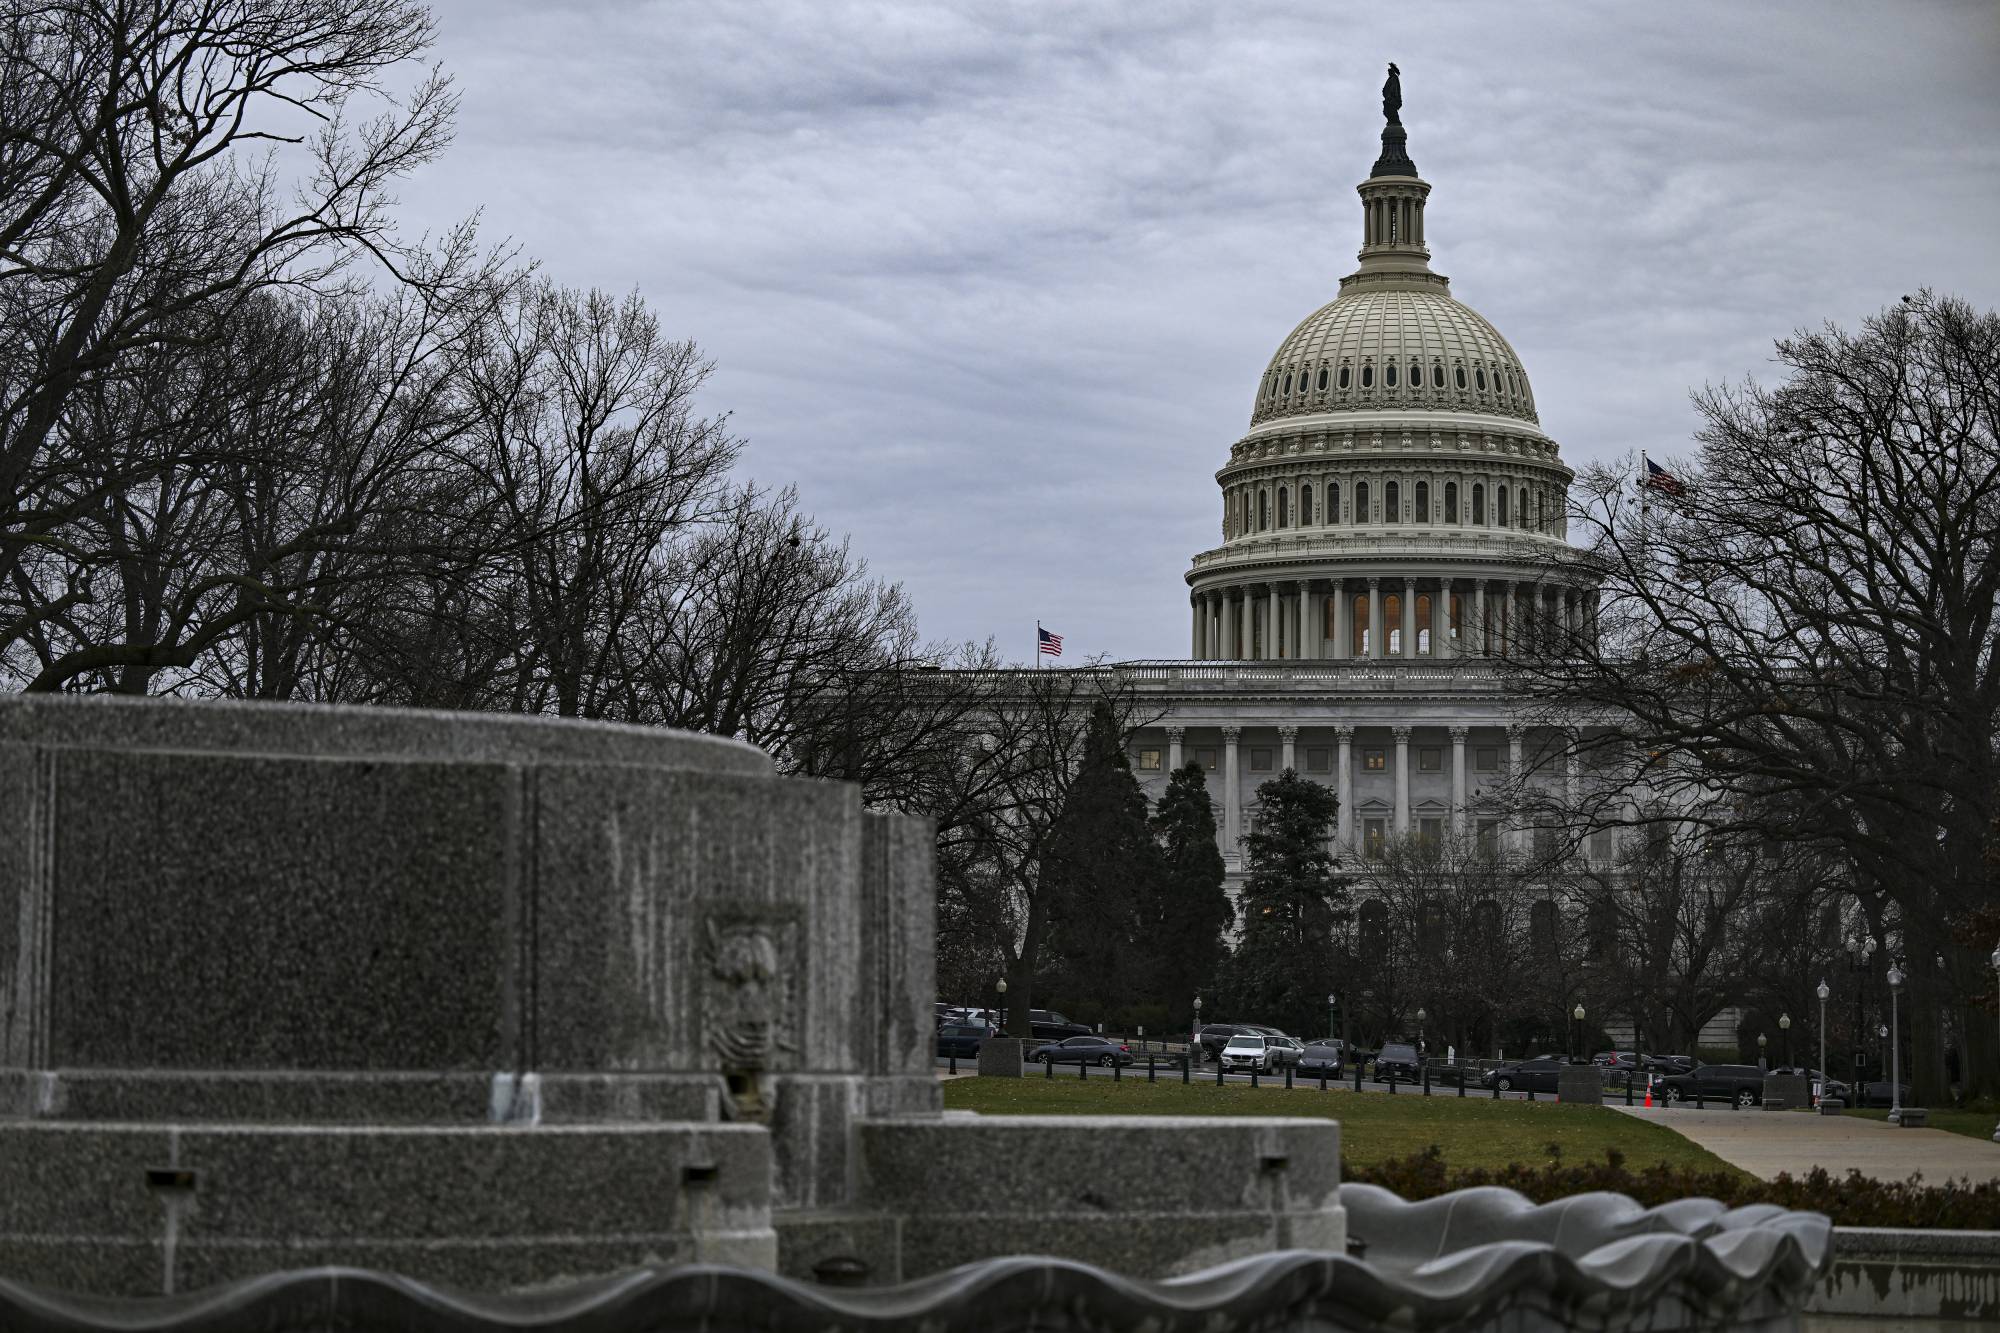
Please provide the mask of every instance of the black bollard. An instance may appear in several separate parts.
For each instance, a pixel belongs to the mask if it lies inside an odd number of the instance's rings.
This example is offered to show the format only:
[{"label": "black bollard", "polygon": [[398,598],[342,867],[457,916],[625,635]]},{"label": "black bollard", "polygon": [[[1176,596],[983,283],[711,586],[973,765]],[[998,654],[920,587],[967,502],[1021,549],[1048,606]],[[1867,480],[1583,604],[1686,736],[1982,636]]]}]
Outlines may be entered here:
[{"label": "black bollard", "polygon": [[1703,1099],[1699,1084],[1694,1085],[1696,1108],[1700,1110],[1704,1109]]},{"label": "black bollard", "polygon": [[1114,1082],[1122,1082],[1122,1063],[1114,1059],[1113,1065],[1114,1075]]},{"label": "black bollard", "polygon": [[1501,1097],[1500,1081],[1496,1072],[1493,1088],[1493,1099],[1498,1101]]},{"label": "black bollard", "polygon": [[1087,1081],[1089,1063],[1087,1059],[1079,1058],[1079,1078]]},{"label": "black bollard", "polygon": [[1319,1071],[1319,1077],[1318,1082],[1320,1091],[1324,1093],[1327,1089],[1327,1073],[1326,1066],[1322,1064]]},{"label": "black bollard", "polygon": [[1628,1107],[1634,1105],[1632,1086],[1632,1080],[1628,1072],[1625,1081],[1625,1103]]},{"label": "black bollard", "polygon": [[1422,1094],[1426,1097],[1431,1096],[1431,1083],[1428,1062],[1424,1062],[1421,1070],[1422,1086]]},{"label": "black bollard", "polygon": [[1536,1100],[1535,1091],[1532,1081],[1526,1081],[1526,1099],[1531,1102]]},{"label": "black bollard", "polygon": [[1390,1095],[1395,1095],[1397,1086],[1394,1068],[1391,1069],[1387,1082]]},{"label": "black bollard", "polygon": [[1191,1083],[1191,1061],[1189,1056],[1185,1055],[1180,1059],[1180,1066],[1184,1085]]},{"label": "black bollard", "polygon": [[1224,1084],[1224,1068],[1220,1057],[1218,1056],[1216,1068],[1216,1086],[1221,1088]]},{"label": "black bollard", "polygon": [[1288,1091],[1294,1087],[1294,1067],[1289,1063],[1285,1065],[1285,1087]]},{"label": "black bollard", "polygon": [[1461,1100],[1467,1096],[1467,1081],[1468,1071],[1464,1062],[1460,1061],[1458,1065],[1458,1096]]},{"label": "black bollard", "polygon": [[949,1054],[948,1065],[948,1072],[954,1076],[957,1072],[957,1057],[955,1051]]},{"label": "black bollard", "polygon": [[1254,1090],[1260,1086],[1259,1080],[1260,1070],[1253,1068],[1251,1072],[1251,1085]]},{"label": "black bollard", "polygon": [[1358,1093],[1362,1091],[1363,1071],[1361,1062],[1357,1060],[1354,1067],[1354,1091]]},{"label": "black bollard", "polygon": [[1156,1082],[1155,1069],[1155,1057],[1149,1053],[1148,1056],[1148,1080],[1149,1084]]},{"label": "black bollard", "polygon": [[1046,1059],[1043,1061],[1045,1068],[1045,1079],[1052,1079],[1053,1075],[1053,1059]]}]

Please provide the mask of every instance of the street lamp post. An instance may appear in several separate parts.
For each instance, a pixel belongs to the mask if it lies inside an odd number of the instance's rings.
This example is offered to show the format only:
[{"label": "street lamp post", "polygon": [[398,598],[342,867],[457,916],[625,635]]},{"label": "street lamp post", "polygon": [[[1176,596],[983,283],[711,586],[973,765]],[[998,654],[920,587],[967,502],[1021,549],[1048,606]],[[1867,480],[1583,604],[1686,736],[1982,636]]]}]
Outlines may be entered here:
[{"label": "street lamp post", "polygon": [[1784,1060],[1788,1068],[1793,1068],[1794,1064],[1790,1045],[1789,1032],[1792,1023],[1788,1013],[1781,1013],[1778,1024],[1783,1034],[1784,1052]]},{"label": "street lamp post", "polygon": [[1337,994],[1330,992],[1327,997],[1328,1013],[1328,1041],[1333,1040],[1336,1030],[1336,1018]]},{"label": "street lamp post", "polygon": [[1572,1011],[1572,1017],[1575,1022],[1575,1043],[1573,1049],[1572,1064],[1581,1064],[1587,1062],[1582,1054],[1583,1042],[1583,1024],[1585,1017],[1585,1010],[1583,1005],[1579,1002]]},{"label": "street lamp post", "polygon": [[1424,1033],[1424,1028],[1427,1018],[1427,1011],[1420,1006],[1415,1015],[1416,1019],[1419,1025],[1419,1039],[1417,1044],[1420,1060],[1424,1055],[1425,1044]]},{"label": "street lamp post", "polygon": [[995,1011],[995,1017],[994,1028],[996,1036],[1004,1035],[1005,1031],[1004,1020],[1004,1014],[1008,984],[1003,976],[997,983],[997,991],[999,998]]},{"label": "street lamp post", "polygon": [[1757,1039],[1757,1044],[1759,1051],[1759,1065],[1760,1071],[1768,1071],[1765,1054],[1768,1042],[1768,1038],[1766,1034],[1759,1032]]},{"label": "street lamp post", "polygon": [[1189,1054],[1191,1061],[1198,1062],[1202,1051],[1200,1037],[1202,1001],[1198,994],[1193,1001],[1193,1024],[1189,1046]]},{"label": "street lamp post", "polygon": [[1858,1087],[1863,1080],[1863,1071],[1865,1039],[1864,1014],[1865,980],[1877,945],[1873,935],[1859,938],[1851,936],[1846,940],[1846,950],[1850,958],[1851,969],[1855,976],[1855,1052],[1851,1078]]},{"label": "street lamp post", "polygon": [[1898,1012],[1899,994],[1904,975],[1900,968],[1892,963],[1886,978],[1890,987],[1892,1000],[1892,1012],[1889,1035],[1892,1064],[1891,1092],[1892,1096],[1892,1105],[1888,1118],[1889,1122],[1900,1125],[1902,1117],[1900,1098],[1900,1034]]},{"label": "street lamp post", "polygon": [[1819,1067],[1820,1081],[1820,1100],[1824,1100],[1826,1080],[1830,1077],[1827,1072],[1826,1061],[1826,1032],[1825,1009],[1826,1003],[1832,992],[1823,977],[1816,990],[1820,1008],[1819,1029],[1820,1062]]}]

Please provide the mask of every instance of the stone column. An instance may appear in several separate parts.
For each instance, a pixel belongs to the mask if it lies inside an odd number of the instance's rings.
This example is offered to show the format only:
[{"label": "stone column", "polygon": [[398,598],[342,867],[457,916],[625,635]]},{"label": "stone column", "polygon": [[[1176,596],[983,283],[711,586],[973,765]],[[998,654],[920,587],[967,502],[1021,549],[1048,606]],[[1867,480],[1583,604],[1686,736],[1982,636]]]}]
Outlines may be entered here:
[{"label": "stone column", "polygon": [[[1517,791],[1522,775],[1522,728],[1511,724],[1505,728],[1508,748],[1507,771],[1510,786]],[[1508,836],[1506,840],[1509,851],[1517,854],[1521,852],[1524,833],[1514,812],[1510,811],[1508,819]]]},{"label": "stone column", "polygon": [[1410,804],[1409,744],[1412,730],[1410,726],[1405,725],[1392,728],[1395,748],[1394,830],[1399,837],[1409,832]]},{"label": "stone column", "polygon": [[1468,726],[1458,725],[1449,729],[1452,746],[1452,774],[1451,825],[1454,834],[1461,837],[1466,833],[1467,782],[1467,763],[1466,748],[1469,732]]},{"label": "stone column", "polygon": [[1486,590],[1489,580],[1482,578],[1475,581],[1473,635],[1476,640],[1476,654],[1483,657],[1490,655],[1487,626]]},{"label": "stone column", "polygon": [[1266,659],[1275,661],[1283,657],[1284,641],[1282,631],[1284,620],[1280,585],[1275,581],[1268,585],[1267,640]]},{"label": "stone column", "polygon": [[1281,770],[1296,770],[1296,742],[1299,730],[1297,726],[1287,725],[1279,728],[1281,743]]},{"label": "stone column", "polygon": [[1402,656],[1406,659],[1415,659],[1418,655],[1417,626],[1416,620],[1417,584],[1413,577],[1406,577],[1404,581],[1404,592],[1402,606],[1401,626]]},{"label": "stone column", "polygon": [[1337,742],[1337,759],[1336,763],[1338,806],[1336,825],[1339,845],[1344,849],[1353,846],[1352,791],[1352,742],[1355,728],[1342,724],[1334,729]]},{"label": "stone column", "polygon": [[1502,582],[1504,589],[1500,620],[1500,656],[1510,656],[1518,651],[1518,617],[1519,613],[1518,594],[1518,583],[1514,580],[1507,580]]},{"label": "stone column", "polygon": [[1199,661],[1202,657],[1202,636],[1203,626],[1202,621],[1201,598],[1191,598],[1191,629],[1190,648],[1191,658]]},{"label": "stone column", "polygon": [[1219,594],[1220,602],[1219,624],[1222,650],[1214,656],[1223,660],[1237,660],[1237,641],[1233,600],[1228,589],[1224,589]]},{"label": "stone column", "polygon": [[1331,657],[1337,660],[1345,660],[1351,657],[1351,609],[1345,587],[1345,579],[1335,577],[1332,581],[1331,595],[1334,599],[1333,632],[1333,648]]},{"label": "stone column", "polygon": [[1434,619],[1436,627],[1433,632],[1434,656],[1441,658],[1455,658],[1458,654],[1458,647],[1452,637],[1452,596],[1453,580],[1449,578],[1440,578],[1440,588],[1434,608]]},{"label": "stone column", "polygon": [[1224,742],[1225,768],[1224,835],[1223,853],[1229,857],[1237,855],[1241,829],[1241,806],[1239,752],[1240,726],[1228,725],[1221,729]]},{"label": "stone column", "polygon": [[1166,729],[1169,744],[1168,753],[1168,770],[1170,774],[1178,771],[1183,765],[1183,755],[1184,727],[1177,725],[1170,725]]},{"label": "stone column", "polygon": [[1323,622],[1317,614],[1317,598],[1312,589],[1311,581],[1302,579],[1297,584],[1298,615],[1299,619],[1296,656],[1302,660],[1313,660],[1319,657]]},{"label": "stone column", "polygon": [[1367,632],[1367,656],[1371,659],[1379,659],[1384,656],[1382,604],[1380,589],[1381,579],[1371,575],[1368,579],[1369,597],[1369,624]]},{"label": "stone column", "polygon": [[1580,731],[1567,727],[1561,735],[1565,746],[1564,767],[1564,796],[1566,809],[1573,812],[1577,806],[1579,777],[1579,766],[1577,747],[1580,740]]}]

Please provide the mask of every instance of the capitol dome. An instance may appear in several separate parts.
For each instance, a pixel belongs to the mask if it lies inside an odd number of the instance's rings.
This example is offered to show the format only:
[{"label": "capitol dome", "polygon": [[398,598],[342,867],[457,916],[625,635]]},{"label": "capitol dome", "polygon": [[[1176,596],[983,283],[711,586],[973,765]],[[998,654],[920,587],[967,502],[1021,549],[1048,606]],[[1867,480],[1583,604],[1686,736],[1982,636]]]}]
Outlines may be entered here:
[{"label": "capitol dome", "polygon": [[1280,345],[1261,380],[1252,414],[1252,425],[1301,414],[1407,408],[1470,411],[1537,422],[1530,384],[1515,350],[1488,321],[1444,291],[1428,286],[1347,291],[1303,320]]}]

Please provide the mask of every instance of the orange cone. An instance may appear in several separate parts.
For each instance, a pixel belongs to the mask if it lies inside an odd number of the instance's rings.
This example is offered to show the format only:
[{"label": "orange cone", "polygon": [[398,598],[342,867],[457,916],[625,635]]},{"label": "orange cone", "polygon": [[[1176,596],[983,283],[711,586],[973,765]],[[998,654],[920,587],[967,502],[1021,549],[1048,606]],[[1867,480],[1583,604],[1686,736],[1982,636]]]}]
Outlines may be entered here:
[{"label": "orange cone", "polygon": [[1653,1104],[1652,1094],[1653,1077],[1649,1072],[1644,1102],[1645,1107],[1651,1108]]}]

